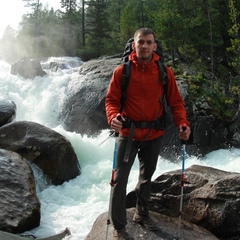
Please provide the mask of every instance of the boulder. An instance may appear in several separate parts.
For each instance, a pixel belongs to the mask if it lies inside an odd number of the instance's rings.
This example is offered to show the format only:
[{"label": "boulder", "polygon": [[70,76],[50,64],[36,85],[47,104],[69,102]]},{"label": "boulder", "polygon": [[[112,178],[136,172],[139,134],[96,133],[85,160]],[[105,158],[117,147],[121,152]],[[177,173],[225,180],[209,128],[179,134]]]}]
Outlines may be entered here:
[{"label": "boulder", "polygon": [[[240,239],[240,218],[239,214],[240,210],[240,193],[239,189],[240,183],[240,173],[227,172],[209,167],[194,165],[185,170],[185,176],[182,218],[186,221],[193,223],[206,229],[218,237],[224,239]],[[181,170],[178,170],[165,173],[152,182],[152,186],[150,204],[150,210],[172,217],[178,217],[180,206],[181,189],[180,185],[181,177]],[[134,192],[130,192],[127,197],[127,207],[130,208],[136,206],[136,196]]]},{"label": "boulder", "polygon": [[[147,230],[142,226],[133,222],[132,220],[135,210],[136,209],[132,208],[127,210],[127,219],[128,223],[126,227],[127,232],[133,237],[137,240],[161,240],[178,239],[179,235],[181,238],[179,239],[190,240],[196,239],[199,240],[215,240],[219,239],[206,230],[200,227],[190,223],[182,221],[181,227],[179,232],[178,219],[169,217],[155,212],[150,211],[150,215],[153,220],[158,224],[159,228],[157,231],[151,231]],[[107,230],[107,217],[108,219],[107,213],[103,213],[98,217],[93,225],[92,229],[86,237],[85,240],[106,240],[106,233],[108,232],[108,240],[114,240],[113,235],[113,228],[112,224],[108,225],[108,231]]]},{"label": "boulder", "polygon": [[65,103],[60,117],[62,124],[67,131],[71,131],[83,134],[93,135],[99,132],[100,130],[108,128],[105,111],[105,97],[111,76],[113,71],[118,64],[120,64],[121,60],[120,58],[114,58],[102,57],[104,58],[92,60],[85,63],[79,68],[79,73],[82,79],[81,84],[71,81],[69,84],[69,92],[72,92],[73,94],[69,96]]},{"label": "boulder", "polygon": [[0,200],[1,198],[0,205],[0,230],[1,230],[13,233],[19,233],[30,230],[34,228],[39,226],[40,222],[40,203],[38,198],[36,194],[34,177],[31,168],[27,162],[17,153],[1,149],[0,150]]},{"label": "boulder", "polygon": [[11,122],[15,119],[16,115],[16,105],[13,101],[9,100],[0,99],[0,127],[6,124]]},{"label": "boulder", "polygon": [[33,79],[37,76],[43,76],[48,74],[44,71],[43,70],[39,60],[33,59],[24,58],[20,60],[12,65],[10,73],[14,75],[16,75],[18,74],[23,77],[27,79]]},{"label": "boulder", "polygon": [[32,122],[24,121],[20,121],[5,125],[0,128],[0,148],[10,150],[16,152],[26,159],[31,163],[36,164],[51,181],[55,185],[61,184],[65,181],[67,181],[76,177],[80,174],[80,168],[78,160],[73,148],[71,144],[65,137],[58,133],[40,124]]},{"label": "boulder", "polygon": [[67,69],[71,69],[71,66],[66,62],[50,62],[50,70],[53,72],[57,72],[58,69],[64,70]]}]

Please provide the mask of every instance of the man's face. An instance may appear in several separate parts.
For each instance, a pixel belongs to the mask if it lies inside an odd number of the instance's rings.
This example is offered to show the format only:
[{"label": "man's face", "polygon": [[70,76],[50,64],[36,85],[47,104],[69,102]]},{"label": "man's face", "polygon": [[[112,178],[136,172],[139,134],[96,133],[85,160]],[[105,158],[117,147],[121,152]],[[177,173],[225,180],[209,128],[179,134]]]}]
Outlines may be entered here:
[{"label": "man's face", "polygon": [[151,60],[153,51],[155,51],[157,47],[157,46],[154,40],[154,36],[151,34],[148,35],[138,34],[134,40],[133,44],[132,42],[132,47],[136,52],[137,58],[139,62],[147,62]]}]

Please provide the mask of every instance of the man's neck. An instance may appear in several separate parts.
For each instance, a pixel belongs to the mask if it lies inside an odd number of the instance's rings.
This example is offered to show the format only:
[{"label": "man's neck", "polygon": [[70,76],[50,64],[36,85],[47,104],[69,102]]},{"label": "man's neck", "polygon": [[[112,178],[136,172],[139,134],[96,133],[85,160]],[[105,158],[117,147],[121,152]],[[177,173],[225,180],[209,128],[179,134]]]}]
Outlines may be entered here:
[{"label": "man's neck", "polygon": [[152,59],[152,57],[147,59],[145,59],[137,57],[137,61],[140,63],[146,64],[147,63],[151,61]]}]

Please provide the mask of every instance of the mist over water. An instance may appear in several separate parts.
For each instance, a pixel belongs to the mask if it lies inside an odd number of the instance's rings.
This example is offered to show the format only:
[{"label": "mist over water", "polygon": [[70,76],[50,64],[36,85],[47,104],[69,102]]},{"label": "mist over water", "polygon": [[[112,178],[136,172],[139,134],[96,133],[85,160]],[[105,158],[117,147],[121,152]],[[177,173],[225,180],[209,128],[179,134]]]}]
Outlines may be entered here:
[{"label": "mist over water", "polygon": [[[64,58],[51,58],[42,64],[49,76],[43,77],[37,77],[33,80],[25,79],[19,76],[10,75],[11,66],[5,62],[0,61],[0,99],[12,100],[16,103],[17,107],[16,121],[33,121],[44,125],[64,135],[72,144],[78,157],[82,171],[81,175],[74,179],[59,186],[48,186],[40,170],[35,165],[34,170],[34,174],[37,181],[37,192],[41,205],[41,223],[39,227],[28,232],[38,237],[46,237],[61,232],[67,227],[71,230],[72,236],[68,239],[75,240],[83,240],[89,232],[94,222],[99,215],[108,211],[112,165],[114,143],[114,139],[110,138],[99,146],[109,135],[109,130],[104,130],[96,137],[89,137],[72,132],[68,132],[63,129],[58,120],[59,113],[66,97],[74,93],[74,89],[69,89],[68,84],[71,80],[76,84],[81,84],[82,80],[79,75],[77,69],[82,63],[79,59],[63,57]],[[217,151],[212,152],[202,159],[188,155],[185,161],[185,169],[195,164],[214,167],[222,170],[236,172],[240,173],[240,149],[234,149],[226,150],[222,149]],[[181,160],[172,162],[170,160],[159,158],[158,165],[153,180],[163,173],[172,170],[181,169]],[[134,190],[138,177],[138,161],[136,159],[130,175],[127,190],[128,192]],[[52,60],[66,62],[70,65],[70,69],[58,70],[55,74],[49,70],[49,64]]]}]

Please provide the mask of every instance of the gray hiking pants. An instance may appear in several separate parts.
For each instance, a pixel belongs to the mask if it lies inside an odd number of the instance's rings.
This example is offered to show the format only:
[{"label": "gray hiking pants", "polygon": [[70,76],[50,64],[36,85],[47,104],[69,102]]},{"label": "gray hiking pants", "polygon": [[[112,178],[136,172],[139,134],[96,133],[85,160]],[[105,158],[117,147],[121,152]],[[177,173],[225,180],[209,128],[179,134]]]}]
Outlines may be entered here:
[{"label": "gray hiking pants", "polygon": [[112,202],[111,215],[113,224],[116,229],[120,229],[126,226],[127,222],[126,215],[126,191],[128,179],[132,165],[133,165],[136,155],[138,155],[140,169],[139,170],[139,177],[138,182],[136,188],[137,201],[136,206],[136,212],[140,215],[148,215],[148,201],[150,196],[151,186],[151,178],[156,168],[158,158],[160,150],[161,145],[162,137],[157,138],[152,140],[142,142],[134,141],[132,143],[131,150],[128,162],[123,162],[125,151],[127,144],[127,138],[120,135],[119,137],[116,163],[115,178],[114,183],[115,183],[113,191]]}]

